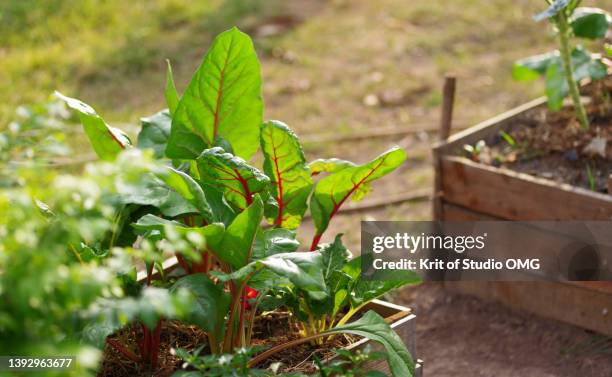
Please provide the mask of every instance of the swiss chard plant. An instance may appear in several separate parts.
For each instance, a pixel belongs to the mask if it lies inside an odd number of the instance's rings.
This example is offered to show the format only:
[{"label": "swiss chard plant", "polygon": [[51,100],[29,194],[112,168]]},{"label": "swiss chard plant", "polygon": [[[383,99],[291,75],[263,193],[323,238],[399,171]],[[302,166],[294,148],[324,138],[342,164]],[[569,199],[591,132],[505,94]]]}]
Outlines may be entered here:
[{"label": "swiss chard plant", "polygon": [[[203,329],[208,336],[205,353],[215,355],[231,354],[251,345],[254,321],[260,307],[272,308],[283,306],[291,309],[300,322],[303,337],[297,341],[275,346],[251,359],[247,366],[255,366],[271,354],[299,343],[312,342],[341,333],[349,333],[372,339],[385,347],[393,376],[410,376],[415,365],[401,340],[378,313],[367,311],[355,322],[349,322],[367,303],[392,289],[418,280],[414,274],[403,275],[393,282],[362,281],[360,258],[353,259],[338,236],[332,244],[319,244],[332,219],[348,199],[360,200],[372,190],[371,182],[392,172],[406,160],[406,152],[395,147],[363,165],[336,159],[307,161],[298,137],[287,125],[279,121],[263,121],[260,66],[251,39],[235,28],[218,35],[182,95],[177,92],[169,65],[165,93],[168,108],[142,120],[142,127],[134,145],[125,133],[107,124],[92,108],[81,101],[58,94],[79,116],[96,153],[103,160],[125,159],[126,154],[145,156],[139,174],[127,174],[119,181],[116,205],[119,213],[108,245],[117,246],[146,244],[157,250],[159,258],[146,261],[145,285],[166,286],[170,292],[189,292],[194,302],[184,320]],[[315,231],[308,251],[301,248],[296,233],[309,210],[315,225]],[[173,279],[165,279],[159,261],[173,254],[181,268]],[[159,322],[149,324],[142,345],[157,345]],[[154,365],[155,350],[141,348],[142,355],[129,355]],[[256,167],[248,161],[260,150],[264,166]],[[177,239],[188,240],[187,247],[172,248]],[[153,273],[156,265],[162,277],[161,282]]]},{"label": "swiss chard plant", "polygon": [[589,121],[587,113],[581,100],[578,83],[585,79],[598,80],[602,79],[607,75],[608,61],[599,54],[589,52],[585,47],[578,45],[572,48],[571,38],[575,37],[590,40],[603,40],[612,24],[612,17],[604,10],[597,8],[579,7],[581,0],[546,0],[549,6],[546,10],[538,14],[534,17],[536,21],[549,20],[554,27],[558,37],[559,49],[555,51],[523,59],[516,62],[513,68],[513,77],[518,80],[532,80],[541,76],[546,77],[546,92],[550,109],[559,110],[562,106],[563,100],[569,95],[573,103],[578,121],[584,129],[589,129]]}]

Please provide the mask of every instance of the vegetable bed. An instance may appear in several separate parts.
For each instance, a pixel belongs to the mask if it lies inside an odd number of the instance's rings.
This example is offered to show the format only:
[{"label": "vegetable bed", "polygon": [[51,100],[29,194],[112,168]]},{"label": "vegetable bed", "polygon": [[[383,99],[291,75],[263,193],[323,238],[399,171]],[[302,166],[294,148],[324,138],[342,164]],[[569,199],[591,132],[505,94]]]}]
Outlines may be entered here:
[{"label": "vegetable bed", "polygon": [[[610,62],[599,54],[592,54],[581,46],[570,47],[570,37],[596,40],[604,37],[612,23],[611,15],[600,9],[578,7],[580,1],[570,0],[551,1],[548,9],[535,16],[536,20],[550,20],[559,38],[560,50],[517,61],[513,73],[516,79],[529,80],[543,75],[546,79],[546,98],[540,98],[454,135],[435,146],[436,193],[434,213],[436,219],[459,221],[492,220],[595,220],[608,221],[612,219],[612,194],[610,190],[612,179],[612,151],[608,145],[612,135],[612,109],[610,102],[612,79],[607,74]],[[508,305],[606,334],[612,335],[612,319],[608,314],[612,306],[612,282],[596,282],[598,276],[587,273],[573,275],[569,272],[568,282],[558,283],[518,282],[463,282],[445,283],[449,288],[502,302]],[[534,227],[525,232],[524,247],[529,247],[529,240],[552,236]],[[607,266],[606,262],[600,260],[594,269]],[[554,238],[550,244],[552,253],[556,252]]]},{"label": "vegetable bed", "polygon": [[[32,223],[58,232],[59,267],[48,274],[57,278],[59,294],[91,292],[85,301],[50,300],[49,305],[70,320],[62,321],[49,317],[54,329],[70,328],[70,336],[58,329],[58,337],[103,350],[98,376],[275,376],[332,375],[408,377],[418,373],[414,356],[414,316],[406,309],[374,300],[399,287],[420,282],[416,274],[407,270],[392,281],[369,281],[361,277],[361,257],[356,257],[342,244],[342,233],[325,242],[325,231],[347,199],[360,200],[372,190],[372,182],[394,171],[406,161],[406,152],[397,146],[362,164],[334,158],[307,161],[298,136],[285,124],[276,120],[264,121],[260,65],[251,39],[235,27],[217,36],[182,95],[177,92],[169,63],[165,92],[168,108],[144,119],[135,144],[124,132],[107,124],[90,105],[58,93],[57,97],[78,115],[92,146],[101,161],[87,166],[86,201],[72,177],[62,177],[50,183],[64,195],[36,197],[35,204],[49,222]],[[302,247],[300,225],[308,210],[315,225],[310,243]],[[24,307],[9,304],[0,326],[22,319],[14,312]],[[89,266],[101,281],[89,289],[80,277]],[[23,245],[31,253],[31,240],[11,228],[15,245]],[[28,264],[18,246],[10,249],[15,264]],[[16,284],[12,276],[1,275],[2,287]],[[61,285],[65,276],[74,276],[74,285]],[[22,300],[17,294],[6,299],[8,303]],[[92,228],[77,226],[86,218]],[[41,305],[33,298],[24,305]],[[53,293],[54,286],[44,283],[45,289]],[[69,198],[72,206],[57,201]],[[71,307],[70,315],[59,309]],[[16,202],[13,197],[0,203]],[[48,239],[45,250],[53,245]]]}]

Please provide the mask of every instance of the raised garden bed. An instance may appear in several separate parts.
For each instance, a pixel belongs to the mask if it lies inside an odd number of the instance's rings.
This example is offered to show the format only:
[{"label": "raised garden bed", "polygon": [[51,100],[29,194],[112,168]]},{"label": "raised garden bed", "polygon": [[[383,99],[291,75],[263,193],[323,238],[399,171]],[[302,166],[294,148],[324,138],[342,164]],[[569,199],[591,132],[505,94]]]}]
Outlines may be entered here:
[{"label": "raised garden bed", "polygon": [[[603,183],[594,183],[595,187],[587,188],[583,186],[586,179],[575,179],[581,174],[551,174],[547,171],[537,171],[538,157],[512,163],[487,158],[484,162],[467,155],[464,146],[476,146],[482,140],[491,153],[504,148],[505,139],[499,136],[504,133],[516,138],[521,132],[549,126],[560,127],[558,118],[552,126],[546,120],[552,118],[547,108],[546,98],[539,98],[454,135],[434,146],[435,181],[434,216],[436,220],[455,221],[500,220],[612,220],[612,197]],[[578,282],[556,283],[520,282],[448,282],[445,286],[457,291],[499,301],[511,307],[524,310],[606,334],[612,335],[612,282]],[[610,175],[612,166],[609,154],[605,157],[598,157],[595,164],[600,180]],[[610,134],[612,117],[608,114],[591,126],[591,133]],[[546,151],[539,161],[567,157],[567,151]],[[535,167],[535,175],[526,173],[524,168],[528,163]],[[583,91],[588,94],[596,84],[584,86]],[[584,168],[585,163],[575,162],[576,169]],[[605,87],[610,88],[609,77]]]},{"label": "raised garden bed", "polygon": [[[282,372],[294,372],[307,373],[315,371],[312,355],[316,354],[327,363],[337,359],[332,350],[336,348],[343,348],[352,352],[370,347],[374,351],[385,351],[382,346],[366,338],[344,337],[336,337],[320,345],[307,344],[300,348],[290,349],[257,366],[266,367],[273,362],[283,362]],[[196,326],[182,324],[175,321],[166,321],[162,327],[159,359],[164,367],[156,371],[155,377],[171,376],[183,363],[170,349],[180,347],[190,350],[206,344],[206,334]],[[361,311],[373,310],[383,318],[403,341],[410,353],[416,360],[414,377],[423,377],[423,362],[416,359],[416,317],[409,308],[375,299],[364,307]],[[147,372],[139,370],[138,364],[126,359],[111,347],[106,347],[104,363],[97,376],[102,377],[146,376]],[[256,332],[265,336],[254,338],[254,344],[274,345],[268,338],[274,338],[272,333],[283,334],[279,337],[285,341],[293,336],[289,333],[289,325],[285,319],[270,320],[269,317],[283,317],[287,312],[271,313],[267,318],[260,318],[255,322]],[[131,326],[120,331],[111,338],[124,344],[135,343],[140,329]],[[386,360],[370,360],[361,367],[365,370],[380,371],[390,375],[390,370]],[[169,274],[176,270],[180,271],[180,267],[174,257],[164,263],[164,272]],[[139,283],[145,284],[147,278],[145,270],[138,274]],[[153,273],[152,278],[158,278],[160,273]],[[274,330],[266,330],[271,324]]]},{"label": "raised garden bed", "polygon": [[[416,363],[414,377],[423,377],[423,361],[417,358],[416,335],[416,316],[410,308],[398,305],[381,300],[375,299],[364,307],[363,311],[373,310],[384,318],[389,325],[399,336],[403,341]],[[379,351],[383,350],[382,346],[364,338],[344,347],[350,351],[354,351],[363,349],[369,346],[374,350]],[[386,373],[391,373],[388,365],[385,360],[375,360],[367,362],[365,368],[369,370],[377,370]],[[166,260],[163,264],[163,268],[166,274],[170,274],[177,269],[181,269],[175,257]],[[145,283],[147,276],[146,271],[140,271],[138,274],[138,282]],[[198,335],[194,333],[193,337],[196,341],[196,343],[185,340],[185,344],[193,348],[197,346]],[[160,277],[159,272],[154,272],[151,276],[155,279]],[[327,362],[332,361],[336,356],[326,359]],[[101,374],[101,377],[107,375]]]},{"label": "raised garden bed", "polygon": [[[351,372],[356,376],[366,375],[364,369],[386,371],[396,377],[414,376],[414,316],[406,309],[373,300],[399,287],[420,282],[419,276],[408,270],[391,281],[365,280],[361,273],[361,256],[353,257],[338,234],[329,244],[321,242],[330,222],[349,198],[359,201],[371,190],[371,182],[396,170],[408,157],[404,150],[396,146],[363,165],[335,158],[307,161],[298,136],[285,124],[277,120],[264,121],[260,66],[252,40],[235,27],[217,36],[182,95],[177,92],[169,67],[165,92],[168,108],[143,120],[136,146],[122,131],[107,125],[91,107],[74,98],[57,95],[78,113],[93,147],[100,158],[127,167],[121,169],[112,203],[118,207],[113,230],[103,244],[111,252],[96,252],[105,263],[107,255],[120,253],[126,260],[116,264],[121,280],[114,292],[128,296],[98,301],[92,311],[95,320],[85,331],[87,340],[98,347],[106,345],[101,376],[212,376],[331,375]],[[302,246],[298,234],[303,217],[308,211],[315,225],[311,243]],[[264,161],[248,162],[259,149]],[[380,352],[371,353],[369,345],[378,344]],[[136,267],[143,270],[138,277]]]}]

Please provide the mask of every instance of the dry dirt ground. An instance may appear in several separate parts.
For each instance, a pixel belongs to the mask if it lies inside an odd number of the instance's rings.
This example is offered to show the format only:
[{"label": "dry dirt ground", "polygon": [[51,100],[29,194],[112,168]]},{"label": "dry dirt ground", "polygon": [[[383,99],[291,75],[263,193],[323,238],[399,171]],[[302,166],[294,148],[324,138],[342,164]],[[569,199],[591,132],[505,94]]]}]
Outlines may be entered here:
[{"label": "dry dirt ground", "polygon": [[575,327],[536,317],[525,313],[515,312],[494,303],[483,301],[472,297],[450,293],[437,283],[427,283],[417,287],[406,289],[399,294],[398,300],[414,307],[417,315],[418,357],[425,360],[424,371],[426,376],[445,377],[612,377],[612,340]]}]

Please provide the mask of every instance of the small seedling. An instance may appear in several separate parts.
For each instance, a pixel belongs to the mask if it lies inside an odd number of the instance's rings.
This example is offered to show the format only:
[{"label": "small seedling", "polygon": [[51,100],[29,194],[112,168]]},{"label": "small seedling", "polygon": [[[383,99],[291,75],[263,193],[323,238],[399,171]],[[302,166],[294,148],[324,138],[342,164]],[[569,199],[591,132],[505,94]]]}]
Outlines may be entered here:
[{"label": "small seedling", "polygon": [[486,146],[486,144],[484,140],[480,140],[475,144],[474,145],[466,144],[463,146],[463,150],[467,153],[467,157],[474,161],[479,161],[479,156]]},{"label": "small seedling", "polygon": [[499,132],[500,135],[509,146],[513,149],[517,148],[518,145],[516,141],[511,135],[506,132],[502,130],[502,131]]},{"label": "small seedling", "polygon": [[596,180],[593,172],[589,164],[586,165],[586,170],[589,186],[590,190],[592,191],[596,191]]},{"label": "small seedling", "polygon": [[601,80],[607,75],[607,60],[600,55],[589,52],[583,47],[578,45],[572,49],[570,42],[571,36],[592,40],[604,38],[609,28],[612,24],[612,18],[606,11],[596,8],[578,7],[582,0],[546,0],[549,6],[545,11],[533,17],[537,21],[547,19],[552,23],[558,36],[559,50],[531,57],[517,61],[513,68],[513,76],[516,80],[527,81],[542,76],[546,78],[546,92],[549,108],[554,111],[560,110],[564,99],[569,95],[574,105],[576,116],[584,130],[589,128],[589,120],[579,92],[578,83],[584,79]]}]

